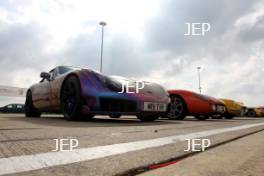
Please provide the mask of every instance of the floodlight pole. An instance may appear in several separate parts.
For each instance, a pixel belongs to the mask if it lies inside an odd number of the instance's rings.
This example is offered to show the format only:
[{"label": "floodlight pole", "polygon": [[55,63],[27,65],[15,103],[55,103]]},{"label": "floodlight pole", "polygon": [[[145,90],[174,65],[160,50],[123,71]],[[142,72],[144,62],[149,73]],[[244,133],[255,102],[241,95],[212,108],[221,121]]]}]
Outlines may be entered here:
[{"label": "floodlight pole", "polygon": [[101,54],[100,67],[100,71],[102,74],[102,70],[103,58],[103,49],[104,35],[104,27],[108,24],[106,22],[102,21],[98,24],[102,26],[102,30],[101,41]]},{"label": "floodlight pole", "polygon": [[198,88],[201,95],[202,92],[201,82],[200,71],[201,67],[199,66],[198,68],[197,66],[198,76],[199,87]]}]

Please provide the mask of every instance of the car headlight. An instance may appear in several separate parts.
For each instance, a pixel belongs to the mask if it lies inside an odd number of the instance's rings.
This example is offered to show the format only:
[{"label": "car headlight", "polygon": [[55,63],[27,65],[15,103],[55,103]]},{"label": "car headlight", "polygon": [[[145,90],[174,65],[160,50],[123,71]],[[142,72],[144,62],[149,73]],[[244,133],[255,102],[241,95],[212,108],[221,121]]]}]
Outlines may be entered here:
[{"label": "car headlight", "polygon": [[212,105],[212,110],[215,111],[216,111],[216,105]]}]

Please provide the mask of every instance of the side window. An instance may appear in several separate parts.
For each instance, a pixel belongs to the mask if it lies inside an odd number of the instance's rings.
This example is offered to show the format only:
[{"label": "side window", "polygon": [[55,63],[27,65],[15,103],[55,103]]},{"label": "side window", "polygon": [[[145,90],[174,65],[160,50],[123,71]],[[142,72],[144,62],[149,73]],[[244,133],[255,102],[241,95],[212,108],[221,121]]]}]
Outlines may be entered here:
[{"label": "side window", "polygon": [[57,70],[59,69],[55,68],[54,70],[50,71],[51,79],[52,80],[54,80],[58,75],[58,71]]}]

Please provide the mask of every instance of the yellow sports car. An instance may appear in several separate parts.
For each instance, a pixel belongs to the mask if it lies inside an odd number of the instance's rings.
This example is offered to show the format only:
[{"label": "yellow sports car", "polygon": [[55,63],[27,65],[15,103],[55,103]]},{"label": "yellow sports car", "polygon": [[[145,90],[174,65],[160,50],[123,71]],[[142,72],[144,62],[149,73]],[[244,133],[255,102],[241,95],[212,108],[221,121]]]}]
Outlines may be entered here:
[{"label": "yellow sports car", "polygon": [[223,116],[227,119],[231,119],[235,117],[236,116],[241,116],[243,112],[243,105],[244,107],[243,103],[237,102],[233,100],[229,99],[221,99],[221,101],[225,104],[226,108],[226,111],[224,115]]}]

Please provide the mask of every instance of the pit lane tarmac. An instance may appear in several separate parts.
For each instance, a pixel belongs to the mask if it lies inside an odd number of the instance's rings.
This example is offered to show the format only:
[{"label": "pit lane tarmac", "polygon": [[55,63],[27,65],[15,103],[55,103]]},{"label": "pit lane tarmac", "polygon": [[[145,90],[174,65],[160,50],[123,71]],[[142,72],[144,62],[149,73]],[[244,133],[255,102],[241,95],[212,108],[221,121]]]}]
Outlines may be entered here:
[{"label": "pit lane tarmac", "polygon": [[[65,121],[61,116],[47,116],[40,118],[26,118],[22,115],[11,115],[2,114],[0,117],[0,164],[5,169],[1,169],[0,174],[25,175],[103,175],[114,175],[127,174],[136,169],[167,161],[171,161],[187,154],[184,151],[187,144],[183,139],[187,137],[210,138],[212,145],[217,145],[264,129],[264,120],[255,118],[236,118],[232,120],[225,120],[217,119],[205,121],[198,121],[190,117],[183,121],[161,120],[153,122],[143,123],[139,121],[134,117],[126,117],[119,119],[110,119],[107,117],[100,116],[91,121],[73,122]],[[53,152],[55,145],[53,138],[66,138],[68,137],[74,137],[79,140],[79,145],[77,149],[67,153]]]}]

